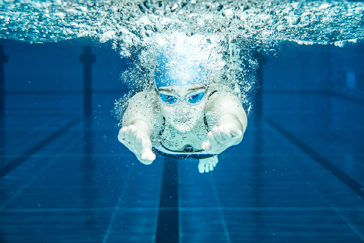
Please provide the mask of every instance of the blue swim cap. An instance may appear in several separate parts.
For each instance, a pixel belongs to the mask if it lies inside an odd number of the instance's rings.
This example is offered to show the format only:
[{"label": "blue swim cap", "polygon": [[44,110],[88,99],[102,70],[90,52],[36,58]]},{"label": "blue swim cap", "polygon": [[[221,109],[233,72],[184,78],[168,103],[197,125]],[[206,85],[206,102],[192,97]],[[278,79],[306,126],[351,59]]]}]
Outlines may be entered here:
[{"label": "blue swim cap", "polygon": [[186,55],[174,55],[168,58],[165,54],[161,53],[157,59],[157,63],[154,77],[157,88],[161,87],[172,86],[177,86],[193,84],[207,84],[207,73],[201,61],[194,60]]}]

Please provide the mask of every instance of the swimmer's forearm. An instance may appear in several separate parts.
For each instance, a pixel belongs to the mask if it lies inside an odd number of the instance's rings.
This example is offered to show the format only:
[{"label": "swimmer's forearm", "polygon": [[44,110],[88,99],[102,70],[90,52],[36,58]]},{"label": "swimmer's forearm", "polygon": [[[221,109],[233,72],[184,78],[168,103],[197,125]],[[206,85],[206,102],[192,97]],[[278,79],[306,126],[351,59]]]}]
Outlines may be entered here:
[{"label": "swimmer's forearm", "polygon": [[218,126],[225,127],[232,127],[239,130],[243,133],[245,132],[247,125],[247,117],[245,111],[240,102],[238,98],[234,95],[230,93],[226,92],[218,92],[218,94],[211,102],[207,108],[207,112],[212,112],[212,114],[218,114]]},{"label": "swimmer's forearm", "polygon": [[148,124],[145,120],[141,119],[135,119],[129,124],[127,124],[119,130],[118,140],[126,146],[130,151],[134,153],[139,161],[144,164],[150,164],[154,161],[156,157],[152,150],[152,144],[150,138],[151,133],[150,128]]},{"label": "swimmer's forearm", "polygon": [[137,129],[139,134],[144,137],[150,139],[151,134],[151,130],[149,124],[145,121],[142,119],[136,119],[129,125],[133,125],[138,128]]},{"label": "swimmer's forearm", "polygon": [[238,117],[231,113],[226,113],[221,115],[218,121],[218,126],[214,126],[210,132],[209,130],[207,137],[208,141],[207,141],[202,144],[202,148],[206,151],[212,154],[219,154],[224,151],[231,146],[239,144],[242,141],[245,128],[244,127],[245,120],[243,118],[245,117]]},{"label": "swimmer's forearm", "polygon": [[244,133],[245,129],[244,125],[235,115],[231,114],[228,113],[221,116],[218,122],[218,126],[227,127],[232,127],[241,131]]}]

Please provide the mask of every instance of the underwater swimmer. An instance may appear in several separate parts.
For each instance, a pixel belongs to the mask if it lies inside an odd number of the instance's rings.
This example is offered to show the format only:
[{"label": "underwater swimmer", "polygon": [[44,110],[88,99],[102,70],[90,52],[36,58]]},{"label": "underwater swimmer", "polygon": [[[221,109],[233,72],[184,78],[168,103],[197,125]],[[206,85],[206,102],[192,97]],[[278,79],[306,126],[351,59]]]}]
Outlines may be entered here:
[{"label": "underwater swimmer", "polygon": [[156,158],[155,151],[165,156],[181,159],[192,158],[199,159],[198,169],[200,173],[212,171],[218,162],[217,155],[221,153],[228,148],[241,142],[247,125],[247,119],[246,114],[238,98],[230,92],[226,86],[214,84],[207,85],[207,75],[202,65],[189,62],[188,57],[180,57],[175,60],[171,60],[162,56],[158,59],[155,74],[155,92],[146,91],[138,93],[129,100],[129,104],[122,121],[123,127],[119,130],[118,140],[133,152],[142,164],[151,164]]}]

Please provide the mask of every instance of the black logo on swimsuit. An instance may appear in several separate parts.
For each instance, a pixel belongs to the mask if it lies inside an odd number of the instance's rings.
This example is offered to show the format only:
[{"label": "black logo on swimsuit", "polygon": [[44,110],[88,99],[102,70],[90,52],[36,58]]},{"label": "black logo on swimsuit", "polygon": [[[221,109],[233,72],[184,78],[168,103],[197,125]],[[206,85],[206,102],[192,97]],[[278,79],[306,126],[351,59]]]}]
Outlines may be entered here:
[{"label": "black logo on swimsuit", "polygon": [[184,149],[184,152],[189,153],[195,152],[193,147],[190,145],[186,145]]}]

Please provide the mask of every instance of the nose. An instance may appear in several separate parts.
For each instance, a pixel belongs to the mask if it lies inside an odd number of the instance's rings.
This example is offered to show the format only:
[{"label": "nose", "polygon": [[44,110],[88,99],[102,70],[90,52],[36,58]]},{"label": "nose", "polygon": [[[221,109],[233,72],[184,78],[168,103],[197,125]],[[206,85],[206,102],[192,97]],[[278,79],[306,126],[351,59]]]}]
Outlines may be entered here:
[{"label": "nose", "polygon": [[181,108],[181,113],[185,114],[190,112],[191,111],[188,106],[184,105],[182,105]]},{"label": "nose", "polygon": [[176,109],[177,113],[179,113],[179,115],[184,115],[190,113],[188,112],[192,112],[191,111],[190,107],[186,104],[184,103],[186,102],[183,102],[179,104],[178,109]]}]

